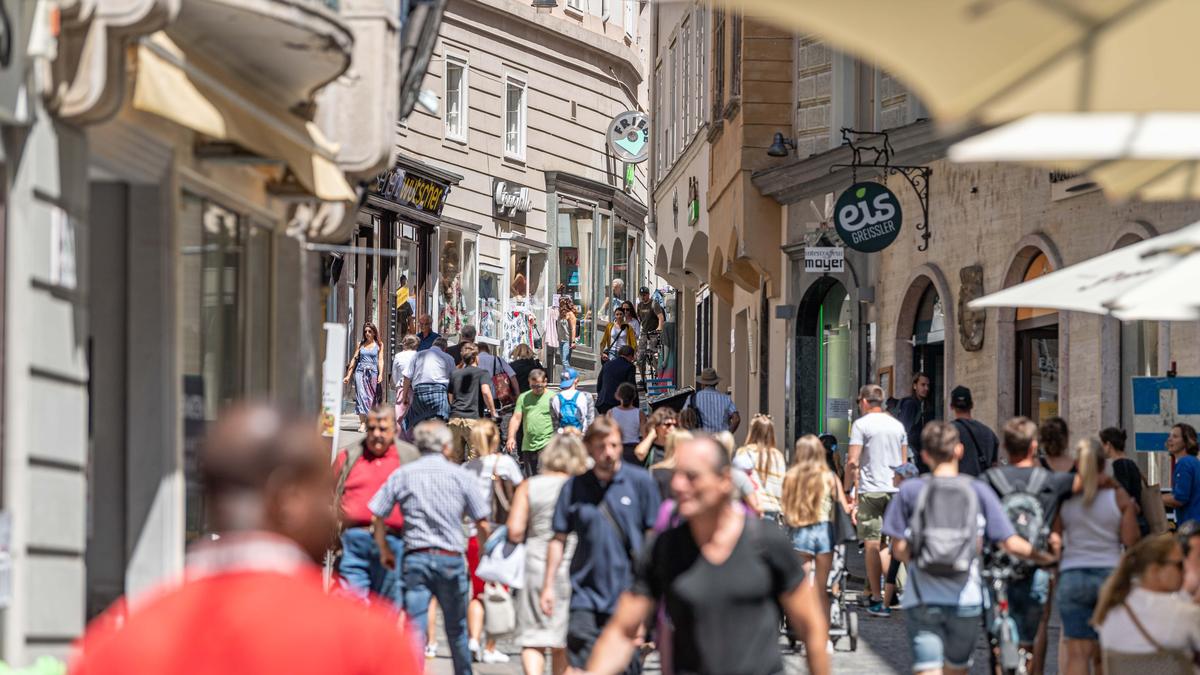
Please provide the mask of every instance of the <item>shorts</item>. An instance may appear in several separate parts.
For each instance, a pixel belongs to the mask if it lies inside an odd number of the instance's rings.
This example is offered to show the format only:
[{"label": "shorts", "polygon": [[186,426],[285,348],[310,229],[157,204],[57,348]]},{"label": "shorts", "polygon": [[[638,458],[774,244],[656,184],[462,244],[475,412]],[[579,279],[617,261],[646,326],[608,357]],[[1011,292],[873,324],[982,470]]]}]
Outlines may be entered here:
[{"label": "shorts", "polygon": [[1098,634],[1089,623],[1094,612],[1102,585],[1112,572],[1112,568],[1079,568],[1060,571],[1057,595],[1063,634],[1067,639],[1098,640]]},{"label": "shorts", "polygon": [[1016,626],[1019,644],[1030,645],[1034,643],[1045,605],[1049,597],[1050,571],[1037,569],[1027,578],[1011,581],[1007,590],[1010,615]]},{"label": "shorts", "polygon": [[802,527],[791,529],[791,537],[793,549],[798,552],[814,556],[832,552],[831,523],[825,521]]},{"label": "shorts", "polygon": [[882,541],[882,528],[884,514],[894,494],[886,492],[867,492],[859,495],[857,517],[857,533],[860,541]]},{"label": "shorts", "polygon": [[924,605],[911,608],[905,612],[905,616],[914,660],[913,672],[940,670],[944,668],[969,669],[976,641],[982,628],[982,606],[962,607],[942,605]]}]

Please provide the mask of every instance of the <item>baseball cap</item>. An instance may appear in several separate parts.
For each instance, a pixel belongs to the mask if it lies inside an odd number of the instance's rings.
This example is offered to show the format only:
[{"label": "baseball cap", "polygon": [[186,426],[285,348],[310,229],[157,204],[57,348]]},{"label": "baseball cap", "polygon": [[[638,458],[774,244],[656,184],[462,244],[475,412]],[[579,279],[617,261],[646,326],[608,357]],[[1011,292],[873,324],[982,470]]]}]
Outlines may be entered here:
[{"label": "baseball cap", "polygon": [[574,385],[578,379],[579,374],[577,370],[571,368],[567,368],[563,370],[560,381],[560,388],[568,388]]},{"label": "baseball cap", "polygon": [[650,293],[650,289],[646,286],[642,286],[639,292],[642,293]]},{"label": "baseball cap", "polygon": [[973,401],[972,394],[969,388],[959,385],[952,390],[950,398],[950,403],[952,407],[960,409],[969,409],[973,407]]}]

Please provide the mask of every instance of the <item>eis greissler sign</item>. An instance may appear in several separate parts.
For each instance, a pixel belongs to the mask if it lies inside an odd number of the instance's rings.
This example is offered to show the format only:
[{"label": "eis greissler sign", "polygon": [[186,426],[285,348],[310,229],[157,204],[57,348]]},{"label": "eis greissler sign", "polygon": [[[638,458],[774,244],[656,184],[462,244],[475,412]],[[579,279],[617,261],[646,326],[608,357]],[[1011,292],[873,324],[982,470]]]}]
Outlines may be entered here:
[{"label": "eis greissler sign", "polygon": [[851,186],[840,195],[835,205],[833,221],[837,232],[846,245],[856,250],[869,253],[881,251],[895,241],[902,225],[902,210],[897,196],[883,184],[875,182],[859,182]]}]

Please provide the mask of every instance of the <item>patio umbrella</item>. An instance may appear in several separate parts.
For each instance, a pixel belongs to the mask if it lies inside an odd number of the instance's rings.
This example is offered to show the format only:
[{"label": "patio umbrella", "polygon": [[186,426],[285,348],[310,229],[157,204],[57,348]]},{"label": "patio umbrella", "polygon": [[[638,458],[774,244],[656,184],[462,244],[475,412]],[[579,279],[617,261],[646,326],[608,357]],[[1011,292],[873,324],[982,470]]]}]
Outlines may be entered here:
[{"label": "patio umbrella", "polygon": [[999,123],[1042,111],[1200,111],[1200,87],[1195,86],[1195,31],[1200,22],[1200,3],[1193,0],[907,0],[903,2],[864,2],[860,0],[745,0],[736,7],[815,35],[839,49],[876,64],[911,86],[940,123],[959,124],[970,122]]},{"label": "patio umbrella", "polygon": [[1070,171],[1085,172],[1111,197],[1119,199],[1166,200],[1200,199],[1200,112],[1160,112],[1156,113],[1043,113],[1031,115],[956,143],[948,150],[948,156],[955,162],[1015,161]]},{"label": "patio umbrella", "polygon": [[1200,320],[1200,222],[1176,231],[1131,245],[972,301],[970,308],[1003,307],[1030,307],[1107,314],[1123,320]]}]

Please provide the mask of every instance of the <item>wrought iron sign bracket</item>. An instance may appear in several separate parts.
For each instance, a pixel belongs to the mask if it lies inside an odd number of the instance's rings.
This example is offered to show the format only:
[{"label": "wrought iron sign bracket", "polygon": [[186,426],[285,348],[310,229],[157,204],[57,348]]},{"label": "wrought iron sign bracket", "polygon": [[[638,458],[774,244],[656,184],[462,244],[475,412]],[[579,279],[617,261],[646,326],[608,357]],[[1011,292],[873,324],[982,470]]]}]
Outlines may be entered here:
[{"label": "wrought iron sign bracket", "polygon": [[931,166],[891,165],[894,154],[887,132],[865,132],[842,127],[841,132],[843,144],[849,147],[852,153],[852,160],[850,164],[835,164],[830,167],[830,173],[842,169],[850,169],[851,173],[852,183],[857,183],[857,170],[861,168],[879,171],[885,184],[889,176],[898,174],[904,177],[918,198],[922,212],[921,221],[915,226],[922,241],[917,247],[918,251],[924,252],[928,250],[931,235],[929,229],[929,180],[932,173]]}]

